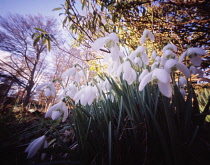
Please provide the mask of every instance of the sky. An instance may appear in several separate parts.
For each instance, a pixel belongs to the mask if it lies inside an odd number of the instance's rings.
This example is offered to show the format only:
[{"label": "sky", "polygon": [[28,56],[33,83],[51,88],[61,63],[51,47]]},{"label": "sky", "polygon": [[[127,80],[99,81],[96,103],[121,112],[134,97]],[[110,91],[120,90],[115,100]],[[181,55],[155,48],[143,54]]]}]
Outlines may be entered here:
[{"label": "sky", "polygon": [[65,10],[52,11],[54,8],[61,7],[61,4],[64,4],[65,0],[0,0],[0,15],[3,16],[9,13],[15,14],[16,13],[25,15],[26,14],[30,14],[35,15],[39,13],[43,15],[44,16],[52,16],[58,19],[62,19],[59,17],[59,13],[63,12]]}]

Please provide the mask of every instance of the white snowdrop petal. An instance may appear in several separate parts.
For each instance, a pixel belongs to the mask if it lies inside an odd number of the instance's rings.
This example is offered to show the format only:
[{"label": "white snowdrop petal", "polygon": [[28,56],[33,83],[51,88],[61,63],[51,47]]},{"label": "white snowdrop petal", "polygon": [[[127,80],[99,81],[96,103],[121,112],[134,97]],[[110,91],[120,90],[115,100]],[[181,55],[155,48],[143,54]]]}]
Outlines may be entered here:
[{"label": "white snowdrop petal", "polygon": [[164,68],[170,69],[171,68],[175,66],[177,62],[177,61],[173,59],[168,59],[170,60],[167,60],[164,66]]},{"label": "white snowdrop petal", "polygon": [[196,53],[198,55],[205,55],[206,54],[205,50],[204,50],[201,48],[196,48],[192,47],[187,49],[187,54],[189,55],[193,53]]},{"label": "white snowdrop petal", "polygon": [[172,92],[172,88],[170,84],[171,83],[162,83],[160,80],[158,83],[158,87],[160,91],[163,95],[167,97],[171,97]]},{"label": "white snowdrop petal", "polygon": [[188,68],[182,63],[179,63],[179,61],[176,65],[179,70],[188,78],[190,77],[190,72]]},{"label": "white snowdrop petal", "polygon": [[153,51],[152,54],[152,59],[153,61],[156,57],[157,56],[156,51]]},{"label": "white snowdrop petal", "polygon": [[91,44],[93,51],[97,51],[102,47],[104,46],[108,38],[109,37],[103,37],[99,38],[96,40]]},{"label": "white snowdrop petal", "polygon": [[51,95],[51,91],[50,91],[49,87],[48,87],[44,89],[44,94],[47,98],[48,97]]},{"label": "white snowdrop petal", "polygon": [[45,140],[46,136],[44,135],[40,137],[34,142],[36,143],[33,143],[33,144],[28,151],[27,159],[29,159],[33,157],[37,152],[38,150],[43,144]]},{"label": "white snowdrop petal", "polygon": [[110,48],[112,60],[115,61],[116,61],[120,58],[119,57],[120,52],[119,54],[120,50],[119,48],[116,44],[115,46]]},{"label": "white snowdrop petal", "polygon": [[63,117],[62,122],[65,122],[67,118],[69,113],[68,112],[68,108],[67,108],[65,103],[63,103],[62,109],[63,113]]},{"label": "white snowdrop petal", "polygon": [[157,79],[163,83],[169,83],[170,81],[170,75],[166,70],[157,68],[155,69],[154,70],[152,76],[153,77],[157,77]]},{"label": "white snowdrop petal", "polygon": [[160,56],[156,56],[155,60],[159,63],[161,62],[161,57]]},{"label": "white snowdrop petal", "polygon": [[191,62],[196,66],[200,66],[200,65],[202,61],[201,57],[197,55],[191,58],[190,59]]},{"label": "white snowdrop petal", "polygon": [[179,59],[179,62],[183,62],[183,61],[187,54],[187,51],[186,51],[182,53]]},{"label": "white snowdrop petal", "polygon": [[148,83],[149,83],[152,77],[152,72],[149,73],[143,77],[140,83],[139,87],[139,91],[142,91],[147,84]]},{"label": "white snowdrop petal", "polygon": [[151,41],[154,41],[155,39],[154,34],[150,32],[149,33],[149,37]]},{"label": "white snowdrop petal", "polygon": [[51,116],[53,111],[58,109],[59,107],[59,103],[56,104],[50,107],[47,111],[45,115],[45,118],[49,117],[50,116]]},{"label": "white snowdrop petal", "polygon": [[150,72],[146,69],[140,74],[142,75],[140,75],[138,80],[139,80],[140,83],[141,81],[142,80],[144,76],[145,76]]},{"label": "white snowdrop petal", "polygon": [[181,87],[180,92],[184,98],[186,95],[186,93],[184,89],[182,88]]},{"label": "white snowdrop petal", "polygon": [[110,40],[111,40],[117,43],[119,42],[119,38],[117,34],[115,33],[110,33],[108,36]]},{"label": "white snowdrop petal", "polygon": [[149,59],[147,54],[145,53],[143,53],[141,57],[144,64],[147,65],[149,64]]},{"label": "white snowdrop petal", "polygon": [[80,74],[79,76],[78,72],[76,72],[75,76],[75,80],[78,84],[80,81]]},{"label": "white snowdrop petal", "polygon": [[187,84],[187,81],[185,77],[180,77],[179,80],[179,85],[182,87]]},{"label": "white snowdrop petal", "polygon": [[[42,153],[41,157],[41,161],[42,159],[43,161],[46,156],[46,153]],[[44,147],[42,148],[48,148],[48,144],[46,140],[44,142]]]},{"label": "white snowdrop petal", "polygon": [[43,84],[37,86],[36,90],[41,90],[45,85],[46,87],[47,83],[43,83]]},{"label": "white snowdrop petal", "polygon": [[53,111],[52,113],[52,117],[51,115],[52,120],[57,120],[62,114],[62,113],[56,110],[57,111]]}]

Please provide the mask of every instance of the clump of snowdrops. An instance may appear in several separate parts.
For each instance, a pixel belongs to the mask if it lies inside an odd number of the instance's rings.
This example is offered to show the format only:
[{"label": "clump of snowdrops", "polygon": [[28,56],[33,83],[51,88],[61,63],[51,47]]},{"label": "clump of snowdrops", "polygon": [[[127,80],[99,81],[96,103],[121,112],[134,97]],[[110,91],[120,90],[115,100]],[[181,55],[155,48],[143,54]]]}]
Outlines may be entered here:
[{"label": "clump of snowdrops", "polygon": [[[47,110],[45,117],[54,120],[58,126],[61,122],[66,123],[65,128],[55,131],[55,125],[43,135],[30,143],[26,150],[29,153],[27,158],[31,158],[38,153],[40,148],[53,147],[52,138],[56,133],[58,136],[61,131],[73,132],[74,138],[68,140],[73,142],[67,147],[69,152],[76,151],[79,153],[80,157],[79,161],[87,164],[92,162],[112,164],[114,160],[114,164],[122,164],[123,157],[118,158],[115,152],[115,144],[123,138],[134,137],[129,139],[135,144],[139,144],[138,133],[137,129],[142,129],[146,143],[144,142],[144,159],[147,160],[148,152],[156,153],[157,157],[164,157],[159,161],[165,164],[176,164],[180,163],[178,158],[182,156],[180,150],[182,145],[191,146],[194,141],[201,123],[192,124],[194,117],[200,113],[194,92],[190,84],[190,79],[192,74],[198,74],[202,78],[202,71],[198,69],[202,61],[202,55],[206,54],[204,49],[191,47],[187,49],[181,55],[177,56],[177,47],[171,43],[164,46],[161,54],[157,54],[155,50],[149,55],[144,43],[148,40],[155,41],[155,36],[146,28],[140,40],[140,46],[128,55],[121,50],[117,34],[113,33],[98,39],[91,45],[93,51],[100,51],[101,48],[108,48],[111,53],[106,55],[109,65],[103,74],[97,75],[93,78],[88,78],[87,69],[78,64],[66,70],[61,76],[62,82],[61,81],[62,90],[56,95],[54,83],[52,82],[41,85],[38,89],[44,89],[46,96],[57,96],[56,103]],[[42,148],[42,160],[46,155]],[[185,59],[190,61],[186,67],[185,63]],[[152,149],[148,151],[148,146],[152,146]],[[126,153],[130,150],[128,144]],[[139,128],[139,124],[145,126]]]}]

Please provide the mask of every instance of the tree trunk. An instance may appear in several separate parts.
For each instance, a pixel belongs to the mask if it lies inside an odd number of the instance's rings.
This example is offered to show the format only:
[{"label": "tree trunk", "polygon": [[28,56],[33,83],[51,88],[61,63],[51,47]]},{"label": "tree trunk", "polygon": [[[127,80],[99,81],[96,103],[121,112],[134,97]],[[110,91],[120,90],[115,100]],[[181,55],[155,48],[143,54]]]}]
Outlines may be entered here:
[{"label": "tree trunk", "polygon": [[32,88],[33,88],[34,84],[33,80],[32,79],[29,83],[29,84],[26,88],[26,95],[24,99],[23,105],[26,106],[27,106],[30,100]]}]

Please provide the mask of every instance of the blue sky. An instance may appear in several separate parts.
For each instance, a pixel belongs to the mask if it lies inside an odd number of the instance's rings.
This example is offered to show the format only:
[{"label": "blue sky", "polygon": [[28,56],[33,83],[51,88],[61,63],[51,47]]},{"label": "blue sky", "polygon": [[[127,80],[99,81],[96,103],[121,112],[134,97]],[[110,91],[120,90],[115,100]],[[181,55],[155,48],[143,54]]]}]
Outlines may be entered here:
[{"label": "blue sky", "polygon": [[59,18],[59,13],[63,12],[64,10],[57,11],[53,11],[51,10],[58,7],[62,7],[61,6],[60,4],[64,4],[65,0],[0,0],[0,15],[3,16],[7,14],[8,12],[12,13],[25,14],[32,14],[34,15],[39,13],[43,15],[49,16],[53,16],[57,18]]}]

